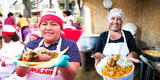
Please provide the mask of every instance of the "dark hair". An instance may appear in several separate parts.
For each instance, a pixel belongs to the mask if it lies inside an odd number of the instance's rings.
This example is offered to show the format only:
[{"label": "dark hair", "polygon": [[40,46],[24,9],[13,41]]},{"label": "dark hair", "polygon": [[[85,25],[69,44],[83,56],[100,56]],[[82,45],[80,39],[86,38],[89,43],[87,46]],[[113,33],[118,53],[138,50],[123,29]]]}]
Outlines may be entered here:
[{"label": "dark hair", "polygon": [[20,13],[19,18],[23,17]]},{"label": "dark hair", "polygon": [[12,14],[14,13],[9,12],[7,16],[9,17],[14,15]]},{"label": "dark hair", "polygon": [[19,39],[19,37],[17,33],[15,31],[14,36],[13,34],[11,40],[16,41],[20,40]]},{"label": "dark hair", "polygon": [[68,16],[72,15],[71,14],[71,12],[69,11],[64,11],[62,12]]}]

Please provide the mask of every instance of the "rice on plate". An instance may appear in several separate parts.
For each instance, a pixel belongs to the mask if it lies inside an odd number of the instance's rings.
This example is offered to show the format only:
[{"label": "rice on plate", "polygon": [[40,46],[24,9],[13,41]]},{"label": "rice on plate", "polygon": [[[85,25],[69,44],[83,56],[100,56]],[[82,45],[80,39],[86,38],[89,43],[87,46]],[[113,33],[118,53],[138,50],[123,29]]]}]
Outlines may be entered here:
[{"label": "rice on plate", "polygon": [[115,55],[111,57],[106,56],[105,58],[100,61],[100,62],[96,67],[96,71],[97,71],[99,75],[103,76],[104,80],[133,80],[134,76],[134,69],[135,67],[133,63],[129,61],[126,57],[123,57],[123,58],[116,55]]}]

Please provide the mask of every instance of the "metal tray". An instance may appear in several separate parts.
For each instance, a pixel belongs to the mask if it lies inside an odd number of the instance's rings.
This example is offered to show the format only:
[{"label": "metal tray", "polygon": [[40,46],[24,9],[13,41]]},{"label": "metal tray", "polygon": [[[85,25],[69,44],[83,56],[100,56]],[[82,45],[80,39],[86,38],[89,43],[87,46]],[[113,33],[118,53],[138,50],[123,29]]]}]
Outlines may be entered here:
[{"label": "metal tray", "polygon": [[142,55],[148,59],[152,61],[160,61],[160,57],[150,55],[143,52],[145,50],[159,50],[160,52],[160,47],[145,47],[147,48],[143,48],[142,51]]}]

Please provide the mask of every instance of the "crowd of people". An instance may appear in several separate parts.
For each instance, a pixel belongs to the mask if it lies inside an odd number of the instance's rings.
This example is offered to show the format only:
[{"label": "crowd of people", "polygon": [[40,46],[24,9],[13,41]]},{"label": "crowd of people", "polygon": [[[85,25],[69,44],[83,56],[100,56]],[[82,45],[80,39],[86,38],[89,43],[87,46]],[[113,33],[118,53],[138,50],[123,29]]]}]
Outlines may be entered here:
[{"label": "crowd of people", "polygon": [[[29,25],[30,21],[26,18],[19,14],[19,18],[17,24],[16,22],[13,13],[9,13],[7,18],[5,19],[4,24],[2,31],[2,36],[4,40],[4,44],[0,50],[0,60],[1,64],[0,69],[0,80],[34,80],[74,80],[78,71],[79,68],[82,63],[81,61],[80,52],[77,45],[75,41],[71,40],[69,40],[61,36],[63,30],[69,28],[73,30],[78,29],[71,24],[73,24],[75,20],[73,16],[70,15],[72,14],[68,11],[60,12],[62,11],[54,9],[50,9],[44,11],[39,21],[38,25],[38,29],[32,32],[29,28]],[[138,49],[134,40],[134,38],[130,32],[128,31],[122,30],[122,26],[124,15],[124,14],[121,9],[115,8],[110,11],[108,15],[109,29],[109,31],[106,31],[100,34],[99,38],[96,43],[95,51],[95,55],[90,56],[95,59],[95,68],[104,57],[113,55],[114,54],[119,54],[122,56],[126,57],[131,61],[135,63],[141,62],[137,59],[140,53]],[[70,47],[69,48],[65,54],[61,57],[59,63],[49,68],[37,68],[20,65],[18,63],[10,61],[7,60],[8,56],[10,58],[16,57],[19,55],[23,55],[22,57],[22,61],[27,61],[26,58],[26,53],[28,49],[32,49],[33,50],[40,47],[41,47],[45,48],[49,50],[54,50],[58,52],[62,51],[68,47]],[[38,56],[40,57],[38,61],[41,62],[47,61],[51,60],[51,58],[44,54],[43,56]],[[45,71],[50,71],[53,73],[48,73]]]},{"label": "crowd of people", "polygon": [[[29,41],[31,33],[35,33],[33,32],[38,30],[38,23],[32,22],[34,20],[31,20],[31,18],[22,17],[24,16],[20,14],[15,14],[11,12],[9,12],[7,16],[7,18],[5,18],[4,23],[4,25],[12,25],[17,31],[18,36],[19,34],[20,39],[19,41],[23,43],[24,44],[25,44]],[[63,23],[64,29],[68,29],[69,28],[74,30],[81,29],[82,29],[81,24],[76,22],[76,18],[72,15],[71,11],[64,11],[60,14],[62,15],[61,17],[63,21]],[[2,13],[0,13],[0,29],[2,29],[2,21],[3,23],[2,18]],[[35,26],[36,28],[33,30],[33,29]],[[77,24],[79,25],[74,25]]]}]

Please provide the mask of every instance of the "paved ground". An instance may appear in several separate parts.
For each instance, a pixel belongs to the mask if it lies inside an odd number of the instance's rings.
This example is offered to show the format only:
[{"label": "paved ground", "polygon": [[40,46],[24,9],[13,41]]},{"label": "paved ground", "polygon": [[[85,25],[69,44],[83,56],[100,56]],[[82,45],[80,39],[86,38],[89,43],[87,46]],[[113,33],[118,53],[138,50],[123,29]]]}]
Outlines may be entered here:
[{"label": "paved ground", "polygon": [[78,74],[77,75],[76,79],[74,80],[102,80],[102,77],[98,75],[96,71],[94,70],[96,69],[87,70],[87,71],[83,69],[85,68],[81,67]]}]

